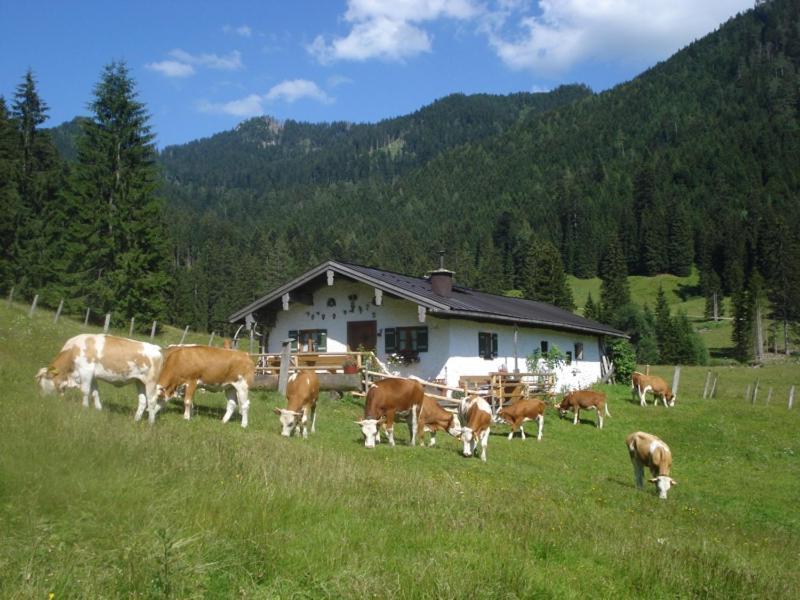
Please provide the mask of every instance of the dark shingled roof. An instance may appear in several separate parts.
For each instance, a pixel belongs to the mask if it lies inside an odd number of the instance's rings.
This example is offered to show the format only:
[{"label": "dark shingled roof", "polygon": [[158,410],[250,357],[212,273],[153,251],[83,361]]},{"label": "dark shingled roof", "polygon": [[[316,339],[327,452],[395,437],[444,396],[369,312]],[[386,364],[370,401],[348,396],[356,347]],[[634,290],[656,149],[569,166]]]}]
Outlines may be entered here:
[{"label": "dark shingled roof", "polygon": [[338,274],[424,306],[430,315],[442,318],[464,318],[480,321],[502,322],[545,327],[619,337],[628,337],[625,333],[604,324],[599,323],[546,303],[485,293],[465,287],[454,285],[450,296],[444,297],[435,293],[428,278],[410,276],[364,266],[335,261],[327,261],[249,305],[229,317],[230,322],[242,321],[246,315],[273,302],[279,301],[282,295],[319,277],[324,277],[329,269]]}]

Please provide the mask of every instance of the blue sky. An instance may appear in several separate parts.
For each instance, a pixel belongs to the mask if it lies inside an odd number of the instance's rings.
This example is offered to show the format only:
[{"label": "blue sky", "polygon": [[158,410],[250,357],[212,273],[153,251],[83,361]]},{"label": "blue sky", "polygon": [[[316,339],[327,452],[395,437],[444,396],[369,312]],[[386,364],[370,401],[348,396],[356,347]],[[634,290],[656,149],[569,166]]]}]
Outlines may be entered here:
[{"label": "blue sky", "polygon": [[147,105],[159,147],[191,141],[231,128],[244,119],[261,114],[292,120],[372,122],[409,113],[449,93],[506,93],[547,90],[563,83],[582,82],[600,91],[625,81],[714,29],[736,13],[752,7],[754,0],[404,0],[170,1],[36,1],[0,0],[0,93],[10,105],[15,89],[29,67],[33,70],[41,97],[50,106],[48,127],[85,114],[103,66],[114,60],[125,60],[135,80],[140,100]]}]

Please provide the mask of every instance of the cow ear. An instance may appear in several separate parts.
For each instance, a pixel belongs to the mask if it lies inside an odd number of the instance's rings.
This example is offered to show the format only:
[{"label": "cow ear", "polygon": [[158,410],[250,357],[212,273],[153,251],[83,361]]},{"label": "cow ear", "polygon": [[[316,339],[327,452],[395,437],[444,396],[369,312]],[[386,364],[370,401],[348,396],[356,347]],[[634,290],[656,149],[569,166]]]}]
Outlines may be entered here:
[{"label": "cow ear", "polygon": [[275,407],[273,409],[274,414],[280,415],[281,414],[281,410],[279,408]]},{"label": "cow ear", "polygon": [[675,486],[679,483],[673,479],[670,479],[672,487],[673,486]]},{"label": "cow ear", "polygon": [[363,420],[359,420],[361,421],[354,421],[355,424],[361,426],[363,424]]},{"label": "cow ear", "polygon": [[657,476],[656,478],[652,478],[648,480],[652,483],[656,483],[658,480]]}]

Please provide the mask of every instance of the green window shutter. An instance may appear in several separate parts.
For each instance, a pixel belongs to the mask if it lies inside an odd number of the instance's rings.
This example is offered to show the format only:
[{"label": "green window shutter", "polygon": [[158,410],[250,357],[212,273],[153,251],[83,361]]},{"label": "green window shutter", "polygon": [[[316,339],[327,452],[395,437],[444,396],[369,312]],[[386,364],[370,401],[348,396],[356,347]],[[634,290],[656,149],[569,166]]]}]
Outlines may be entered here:
[{"label": "green window shutter", "polygon": [[391,353],[396,351],[396,333],[395,328],[385,328],[383,333],[385,349],[385,353]]},{"label": "green window shutter", "polygon": [[478,332],[478,355],[483,358],[486,358],[487,352],[487,334],[483,332]]},{"label": "green window shutter", "polygon": [[327,352],[327,330],[320,330],[317,339],[317,348],[319,352]]},{"label": "green window shutter", "polygon": [[428,327],[420,327],[416,329],[416,350],[419,352],[428,352]]},{"label": "green window shutter", "polygon": [[491,348],[492,358],[494,358],[498,356],[498,334],[496,333],[492,333],[491,336]]},{"label": "green window shutter", "polygon": [[297,351],[298,345],[298,330],[289,330],[287,338],[292,338],[291,346],[290,347],[291,351]]}]

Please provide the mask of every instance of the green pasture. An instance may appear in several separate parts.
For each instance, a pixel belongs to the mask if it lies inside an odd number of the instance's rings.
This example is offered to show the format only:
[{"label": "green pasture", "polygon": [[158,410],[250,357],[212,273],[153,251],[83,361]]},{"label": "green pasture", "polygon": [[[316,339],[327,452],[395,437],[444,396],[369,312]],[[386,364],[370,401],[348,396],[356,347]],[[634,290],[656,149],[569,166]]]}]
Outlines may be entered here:
[{"label": "green pasture", "polygon": [[[83,409],[77,396],[38,397],[32,377],[81,326],[42,311],[29,320],[24,307],[0,305],[0,553],[0,598],[232,598],[452,598],[456,597],[549,598],[796,598],[800,587],[797,565],[800,545],[800,442],[800,406],[787,410],[788,387],[800,384],[798,364],[712,369],[718,378],[717,398],[702,400],[705,368],[683,368],[676,408],[637,406],[626,386],[607,386],[611,415],[602,431],[594,426],[594,413],[583,416],[579,427],[548,409],[543,440],[506,440],[507,427],[493,428],[486,464],[459,456],[460,444],[440,432],[438,448],[408,448],[406,427],[397,426],[398,447],[364,448],[354,420],[360,416],[361,404],[350,398],[321,398],[316,433],[308,440],[282,438],[272,408],[282,403],[278,395],[253,392],[249,430],[220,422],[224,404],[222,394],[197,394],[197,415],[185,423],[180,406],[171,406],[153,426],[133,422],[135,388],[100,385],[104,410]],[[664,502],[651,489],[637,492],[623,439],[635,429],[657,434],[673,447],[675,487]],[[744,388],[758,380],[761,391],[755,405],[744,400]],[[671,380],[672,368],[650,367]]]}]

